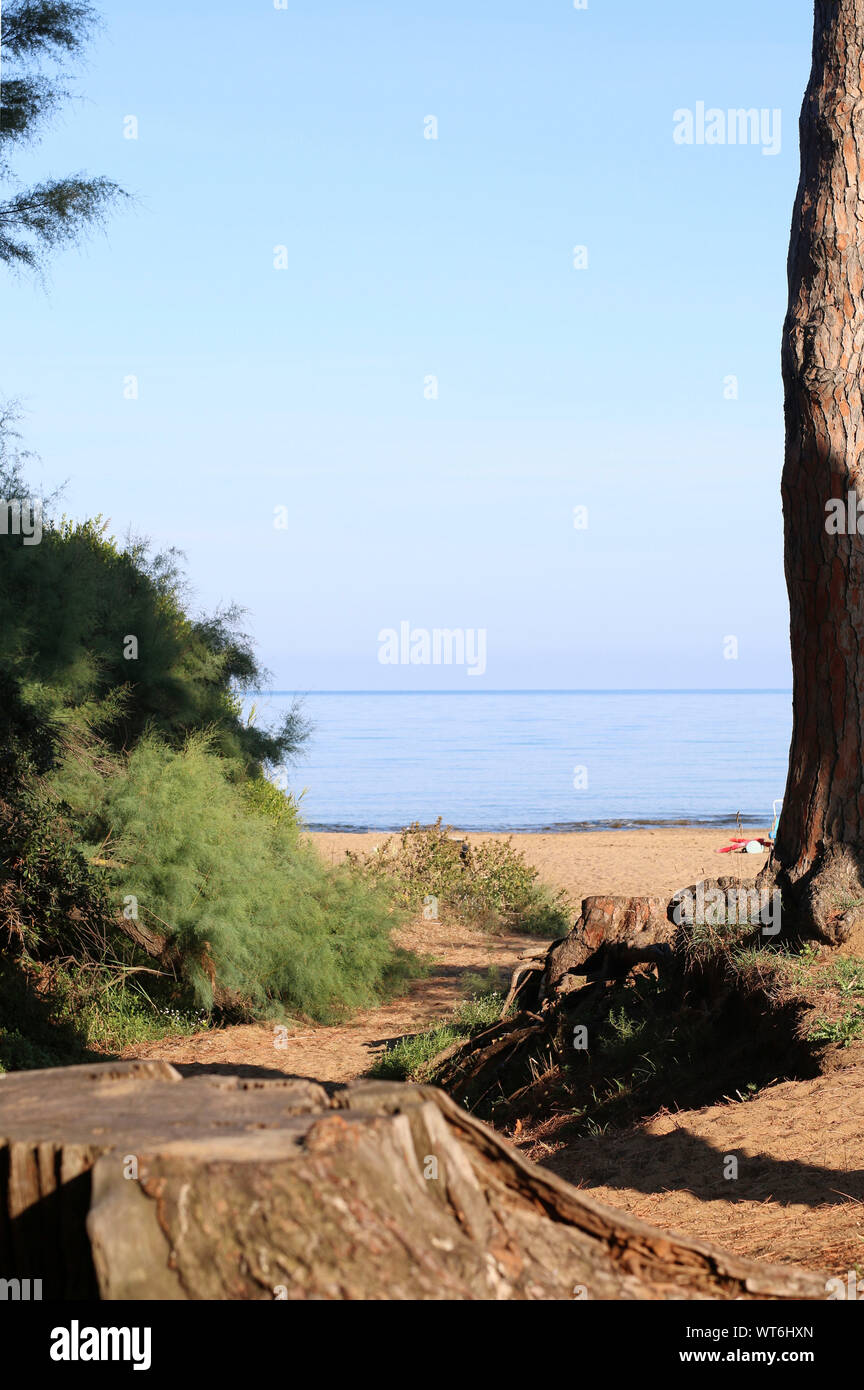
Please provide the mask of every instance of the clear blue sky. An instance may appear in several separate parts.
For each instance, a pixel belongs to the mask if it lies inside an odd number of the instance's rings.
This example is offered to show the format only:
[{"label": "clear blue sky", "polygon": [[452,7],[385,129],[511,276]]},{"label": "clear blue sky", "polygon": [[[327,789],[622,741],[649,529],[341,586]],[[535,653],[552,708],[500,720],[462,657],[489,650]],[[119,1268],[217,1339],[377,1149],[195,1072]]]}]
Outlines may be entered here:
[{"label": "clear blue sky", "polygon": [[[591,0],[583,12],[567,0],[288,0],[284,11],[268,0],[106,1],[105,27],[79,84],[86,100],[70,108],[20,170],[111,174],[140,200],[85,247],[55,259],[47,291],[5,276],[1,393],[24,400],[26,441],[41,454],[46,485],[69,479],[66,507],[184,549],[198,604],[243,603],[276,689],[786,686],[789,682],[779,487],[783,431],[779,359],[789,222],[797,177],[797,116],[810,62],[810,1]],[[489,661],[482,679],[448,667],[381,666],[377,633],[406,619],[417,627],[486,629]],[[699,104],[782,110],[782,150],[775,158],[755,146],[681,146],[673,140],[673,112]],[[588,269],[573,269],[573,246],[588,246]],[[588,506],[588,530],[573,529],[573,507]],[[139,140],[123,139],[125,116],[138,117]],[[139,400],[124,400],[124,378],[138,376]],[[724,660],[724,637],[738,637],[739,660]],[[724,377],[738,377],[739,399],[724,400]],[[274,269],[275,246],[288,247],[289,269]],[[424,379],[438,377],[439,399],[424,399]],[[424,139],[426,116],[438,118],[438,140]],[[287,507],[287,528],[273,528],[277,506]]]}]

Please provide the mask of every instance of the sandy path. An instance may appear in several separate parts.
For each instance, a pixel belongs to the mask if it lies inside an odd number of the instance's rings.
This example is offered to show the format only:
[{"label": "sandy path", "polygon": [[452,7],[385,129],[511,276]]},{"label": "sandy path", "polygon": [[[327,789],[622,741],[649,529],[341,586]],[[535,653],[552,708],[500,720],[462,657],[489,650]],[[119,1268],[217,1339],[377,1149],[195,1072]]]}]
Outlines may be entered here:
[{"label": "sandy path", "polygon": [[[186,1038],[169,1038],[127,1050],[126,1056],[163,1058],[179,1066],[256,1074],[275,1071],[330,1082],[346,1082],[365,1073],[388,1041],[419,1030],[447,1015],[464,993],[464,977],[495,968],[508,975],[521,953],[538,945],[537,937],[493,936],[464,927],[420,921],[396,936],[401,944],[436,962],[431,974],[398,1000],[357,1014],[348,1024],[336,1027],[296,1027],[286,1035],[257,1024],[212,1030]],[[735,830],[675,829],[516,835],[512,837],[551,888],[565,888],[574,904],[591,893],[670,893],[705,876],[732,873],[751,880],[764,862],[763,856],[721,855],[716,852]],[[342,862],[347,849],[367,853],[387,838],[384,833],[352,834],[323,832],[310,835],[319,852],[332,863]],[[470,834],[469,840],[508,837]]]},{"label": "sandy path", "polygon": [[506,980],[522,952],[538,947],[538,939],[511,934],[493,935],[466,928],[422,921],[396,934],[396,941],[437,962],[428,977],[416,982],[406,995],[383,1006],[357,1013],[348,1024],[337,1026],[298,1026],[281,1035],[271,1027],[251,1025],[212,1030],[184,1038],[168,1038],[129,1049],[124,1056],[162,1058],[183,1069],[221,1071],[250,1075],[279,1072],[326,1082],[347,1082],[365,1073],[389,1041],[420,1030],[447,1015],[463,996],[467,977],[497,969]]}]

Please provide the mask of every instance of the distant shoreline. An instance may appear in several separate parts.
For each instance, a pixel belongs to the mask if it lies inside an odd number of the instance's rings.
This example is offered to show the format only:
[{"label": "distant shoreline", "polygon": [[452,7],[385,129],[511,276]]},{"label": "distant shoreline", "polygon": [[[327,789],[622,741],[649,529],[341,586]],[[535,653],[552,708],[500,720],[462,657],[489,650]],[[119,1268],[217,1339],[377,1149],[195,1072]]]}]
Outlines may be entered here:
[{"label": "distant shoreline", "polygon": [[[610,832],[637,832],[643,830],[686,830],[735,831],[739,824],[742,829],[764,829],[765,815],[740,812],[740,822],[736,814],[697,819],[636,819],[557,823],[536,826],[514,825],[468,826],[462,825],[449,827],[456,833],[475,835],[556,835]],[[412,822],[406,821],[398,824],[380,825],[356,824],[350,822],[334,823],[304,822],[304,828],[308,833],[361,835],[368,834],[398,834]]]}]

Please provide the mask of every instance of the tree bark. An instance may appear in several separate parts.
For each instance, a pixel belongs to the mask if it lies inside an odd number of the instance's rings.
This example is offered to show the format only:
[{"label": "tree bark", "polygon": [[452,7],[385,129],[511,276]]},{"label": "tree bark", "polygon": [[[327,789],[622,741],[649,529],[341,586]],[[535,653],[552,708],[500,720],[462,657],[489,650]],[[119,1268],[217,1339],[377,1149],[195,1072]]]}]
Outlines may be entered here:
[{"label": "tree bark", "polygon": [[864,87],[864,0],[816,0],[812,69],[800,118],[801,174],[793,216],[788,265],[789,301],[782,346],[786,436],[782,489],[785,538],[785,569],[790,602],[794,716],[787,784],[773,862],[787,904],[793,908],[793,924],[835,944],[845,939],[864,912],[864,536],[844,530],[834,534],[831,501],[842,502],[845,515],[849,493],[863,497],[862,350],[864,346]]},{"label": "tree bark", "polygon": [[710,1299],[824,1299],[825,1279],[805,1270],[757,1263],[700,1240],[660,1231],[626,1213],[615,1211],[524,1160],[507,1142],[435,1088],[357,1082],[329,1098],[320,1086],[303,1080],[199,1076],[186,1079],[163,1061],[13,1073],[0,1084],[0,1278],[43,1281],[44,1298],[271,1300],[340,1299],[441,1300]]}]

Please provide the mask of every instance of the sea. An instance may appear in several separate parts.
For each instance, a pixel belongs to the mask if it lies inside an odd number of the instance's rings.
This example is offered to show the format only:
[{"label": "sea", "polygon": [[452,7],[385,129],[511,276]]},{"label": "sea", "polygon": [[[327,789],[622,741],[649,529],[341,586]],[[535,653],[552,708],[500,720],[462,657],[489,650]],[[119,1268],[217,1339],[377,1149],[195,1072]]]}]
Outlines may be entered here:
[{"label": "sea", "polygon": [[311,830],[394,830],[416,821],[427,825],[439,818],[457,830],[558,831],[685,825],[770,825],[773,801],[783,795],[791,730],[791,692],[782,690],[555,691],[480,692],[259,692],[253,699],[259,721],[270,724],[298,698],[312,727],[304,751],[279,782],[300,797],[303,819]]}]

